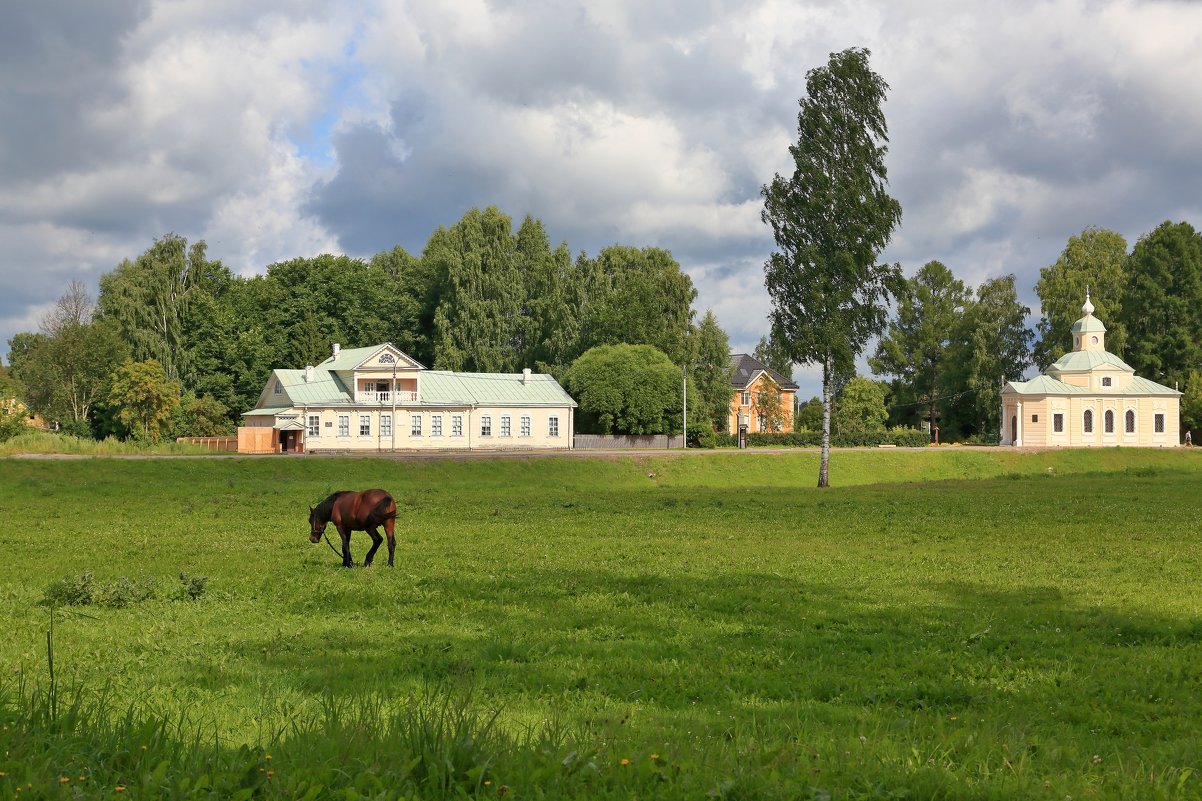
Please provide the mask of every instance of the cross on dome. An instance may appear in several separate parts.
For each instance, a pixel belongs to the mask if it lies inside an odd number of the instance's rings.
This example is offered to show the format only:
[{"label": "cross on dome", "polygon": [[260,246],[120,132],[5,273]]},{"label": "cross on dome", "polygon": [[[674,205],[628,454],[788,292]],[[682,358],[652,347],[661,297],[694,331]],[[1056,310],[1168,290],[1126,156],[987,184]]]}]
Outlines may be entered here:
[{"label": "cross on dome", "polygon": [[1086,292],[1086,300],[1082,307],[1082,311],[1086,316],[1093,314],[1095,308],[1090,300],[1090,293],[1087,285]]}]

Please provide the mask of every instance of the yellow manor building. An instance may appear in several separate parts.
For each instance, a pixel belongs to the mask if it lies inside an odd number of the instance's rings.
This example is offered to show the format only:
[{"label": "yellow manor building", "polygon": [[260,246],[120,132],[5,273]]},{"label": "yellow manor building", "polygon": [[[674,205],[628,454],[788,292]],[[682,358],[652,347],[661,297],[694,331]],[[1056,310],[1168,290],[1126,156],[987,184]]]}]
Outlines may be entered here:
[{"label": "yellow manor building", "polygon": [[1087,295],[1082,317],[1072,325],[1073,349],[1047,368],[1043,374],[1031,380],[1008,382],[1002,391],[1001,444],[1017,446],[1106,447],[1110,446],[1175,447],[1179,444],[1181,392],[1135,375],[1133,369],[1117,356],[1105,350],[1105,326],[1093,314],[1094,308]]}]

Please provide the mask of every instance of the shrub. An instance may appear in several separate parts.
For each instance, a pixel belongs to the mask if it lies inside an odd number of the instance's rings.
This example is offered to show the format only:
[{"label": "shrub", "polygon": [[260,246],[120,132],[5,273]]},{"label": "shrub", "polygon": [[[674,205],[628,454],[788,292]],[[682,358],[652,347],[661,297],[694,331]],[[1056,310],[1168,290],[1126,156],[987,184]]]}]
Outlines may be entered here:
[{"label": "shrub", "polygon": [[90,605],[94,600],[93,573],[89,571],[74,577],[66,576],[50,583],[44,592],[42,605],[54,607],[61,606],[83,606]]},{"label": "shrub", "polygon": [[202,576],[190,575],[182,571],[179,575],[180,584],[174,591],[172,595],[173,600],[195,600],[205,593],[207,588],[208,576]]},{"label": "shrub", "polygon": [[147,576],[141,583],[137,583],[122,575],[115,581],[103,584],[94,592],[93,603],[98,606],[113,608],[122,608],[151,599],[156,595],[156,583],[153,576]]},{"label": "shrub", "polygon": [[[926,447],[929,443],[929,436],[920,430],[899,427],[891,429],[878,431],[831,434],[831,445],[838,448],[857,447],[876,447],[882,445],[894,445],[900,447]],[[821,446],[822,435],[820,431],[797,431],[784,433],[754,433],[746,435],[748,447],[802,447],[813,448]],[[736,435],[721,434],[716,436],[718,447],[737,447],[737,439]]]},{"label": "shrub", "polygon": [[714,448],[718,447],[718,436],[711,426],[705,423],[693,424],[688,425],[687,443],[689,447],[698,448]]}]

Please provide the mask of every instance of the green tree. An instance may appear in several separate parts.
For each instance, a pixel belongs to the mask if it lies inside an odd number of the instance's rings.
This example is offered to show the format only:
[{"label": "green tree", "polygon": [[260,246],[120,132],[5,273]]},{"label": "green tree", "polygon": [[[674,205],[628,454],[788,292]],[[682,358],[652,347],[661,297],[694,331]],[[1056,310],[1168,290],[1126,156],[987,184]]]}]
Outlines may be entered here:
[{"label": "green tree", "polygon": [[885,391],[881,384],[866,377],[856,376],[845,384],[839,396],[835,418],[835,428],[841,434],[851,434],[885,431],[888,414],[885,404]]},{"label": "green tree", "polygon": [[795,430],[819,431],[822,429],[824,404],[821,398],[815,397],[799,405],[795,418]]},{"label": "green tree", "polygon": [[168,378],[164,369],[154,358],[139,362],[127,361],[114,372],[108,401],[119,419],[133,438],[140,441],[153,442],[161,439],[171,421],[174,411],[180,402],[181,389],[179,383]]},{"label": "green tree", "polygon": [[434,316],[434,366],[439,369],[485,372],[513,372],[520,368],[515,347],[519,339],[520,317],[524,292],[516,245],[510,218],[494,207],[483,210],[471,209],[451,229],[435,231],[423,255],[423,260],[431,260],[435,271],[446,287]]},{"label": "green tree", "polygon": [[10,371],[10,369],[2,364],[0,364],[0,400],[11,398],[22,398],[24,393],[24,386]]},{"label": "green tree", "polygon": [[579,404],[577,420],[580,430],[591,433],[650,434],[679,433],[681,420],[681,370],[663,353],[651,345],[599,345],[587,351],[574,361],[567,373],[565,387]]},{"label": "green tree", "polygon": [[1202,235],[1187,223],[1165,222],[1136,242],[1128,263],[1128,281],[1122,309],[1122,320],[1128,337],[1124,358],[1140,375],[1168,386],[1185,381],[1189,370],[1202,368]]},{"label": "green tree", "polygon": [[1125,330],[1122,320],[1122,306],[1126,283],[1127,242],[1121,235],[1109,230],[1090,227],[1071,237],[1056,263],[1042,269],[1034,290],[1040,299],[1042,315],[1037,327],[1038,337],[1034,349],[1035,364],[1045,368],[1066,353],[1072,344],[1071,325],[1083,315],[1081,309],[1088,288],[1097,317],[1107,325],[1107,349],[1121,356],[1125,348]]},{"label": "green tree", "polygon": [[1005,381],[1019,380],[1032,363],[1031,346],[1033,335],[1025,325],[1030,309],[1019,302],[1013,274],[984,281],[954,329],[945,374],[945,393],[949,398],[942,426],[952,435],[992,434],[998,431],[1000,420],[1001,389]]},{"label": "green tree", "polygon": [[728,335],[719,325],[712,311],[708,309],[693,334],[692,340],[693,344],[688,376],[690,427],[695,418],[702,419],[715,430],[723,431],[727,429],[732,395],[731,380],[732,369]]},{"label": "green tree", "polygon": [[125,260],[114,270],[101,276],[99,303],[101,315],[115,325],[120,334],[130,345],[134,360],[154,359],[161,364],[168,378],[191,382],[194,378],[191,341],[186,323],[189,307],[199,288],[212,280],[215,273],[228,273],[221,264],[207,260],[205,242],[199,241],[189,247],[186,239],[175,234],[166,234],[133,261]]},{"label": "green tree", "polygon": [[106,392],[110,373],[126,356],[128,351],[113,325],[105,319],[93,320],[94,305],[80,283],[72,281],[68,290],[42,320],[40,334],[20,334],[10,341],[10,357],[15,375],[25,387],[23,399],[30,408],[48,419],[58,422],[73,433],[87,434],[93,406]]},{"label": "green tree", "polygon": [[[1183,389],[1183,394],[1180,401],[1181,424],[1187,430],[1202,435],[1202,370],[1189,370]],[[1195,436],[1191,432],[1191,439]]]},{"label": "green tree", "polygon": [[572,361],[579,353],[576,349],[579,338],[579,318],[573,283],[575,270],[570,251],[565,242],[552,249],[546,230],[541,222],[527,214],[517,232],[515,245],[518,269],[522,276],[522,296],[513,345],[518,366],[529,367],[562,378]]},{"label": "green tree", "polygon": [[759,430],[766,432],[779,432],[784,430],[792,415],[791,410],[786,411],[782,404],[782,391],[770,380],[762,380],[756,388],[753,399],[752,413],[757,415],[759,424]]},{"label": "green tree", "polygon": [[794,367],[792,359],[788,356],[788,348],[771,336],[760,338],[753,352],[753,357],[791,382],[793,381],[793,373]]},{"label": "green tree", "polygon": [[585,349],[604,344],[648,344],[663,352],[676,364],[687,362],[693,312],[691,305],[697,294],[691,280],[668,251],[658,248],[637,248],[622,246],[611,246],[601,250],[595,260],[583,255],[578,261],[577,274],[582,293],[579,348]]},{"label": "green tree", "polygon": [[778,175],[761,190],[766,202],[762,217],[772,228],[777,249],[765,265],[766,285],[773,304],[771,315],[773,336],[785,346],[792,362],[821,364],[823,371],[823,435],[818,487],[829,487],[830,415],[835,375],[852,367],[855,358],[885,325],[887,303],[901,282],[900,268],[876,263],[901,217],[901,206],[886,191],[887,126],[882,108],[887,89],[885,81],[868,67],[868,50],[850,49],[831,55],[827,65],[807,72],[806,95],[800,102],[797,143],[790,148],[795,170],[789,179]]},{"label": "green tree", "polygon": [[922,267],[914,277],[906,281],[898,295],[897,313],[868,363],[875,374],[893,377],[892,393],[900,411],[896,422],[914,425],[918,411],[925,408],[927,419],[934,420],[941,405],[942,375],[950,343],[950,336],[971,297],[970,292],[942,262],[932,261]]},{"label": "green tree", "polygon": [[210,397],[197,397],[189,392],[183,397],[173,413],[172,424],[172,434],[177,437],[213,437],[233,434],[235,428],[229,417],[229,409],[217,399]]}]

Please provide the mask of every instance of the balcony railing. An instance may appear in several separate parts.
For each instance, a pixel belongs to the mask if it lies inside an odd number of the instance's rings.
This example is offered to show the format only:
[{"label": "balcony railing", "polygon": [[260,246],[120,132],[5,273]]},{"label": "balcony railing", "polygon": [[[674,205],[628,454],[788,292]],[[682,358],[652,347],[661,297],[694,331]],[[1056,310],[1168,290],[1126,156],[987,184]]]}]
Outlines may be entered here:
[{"label": "balcony railing", "polygon": [[356,394],[355,401],[358,403],[369,403],[390,404],[394,402],[399,404],[409,402],[416,402],[418,399],[416,392],[402,391],[398,391],[394,393],[390,391],[361,391]]}]

